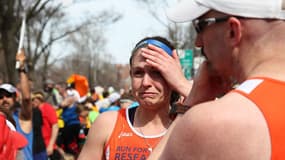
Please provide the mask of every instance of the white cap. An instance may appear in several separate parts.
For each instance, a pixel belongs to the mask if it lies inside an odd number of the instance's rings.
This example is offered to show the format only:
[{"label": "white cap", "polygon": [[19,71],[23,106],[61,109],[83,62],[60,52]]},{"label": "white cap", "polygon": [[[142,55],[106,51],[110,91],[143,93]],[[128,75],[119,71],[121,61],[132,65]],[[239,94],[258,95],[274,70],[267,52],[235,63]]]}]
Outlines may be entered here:
[{"label": "white cap", "polygon": [[181,0],[177,5],[169,9],[168,9],[166,13],[169,19],[175,22],[182,22],[191,21],[201,16],[207,12],[211,10],[217,11],[231,15],[252,18],[276,19],[285,19],[285,0]]},{"label": "white cap", "polygon": [[17,90],[13,85],[9,84],[5,83],[7,84],[4,84],[0,85],[0,89],[5,90],[7,92],[12,93],[16,93]]}]

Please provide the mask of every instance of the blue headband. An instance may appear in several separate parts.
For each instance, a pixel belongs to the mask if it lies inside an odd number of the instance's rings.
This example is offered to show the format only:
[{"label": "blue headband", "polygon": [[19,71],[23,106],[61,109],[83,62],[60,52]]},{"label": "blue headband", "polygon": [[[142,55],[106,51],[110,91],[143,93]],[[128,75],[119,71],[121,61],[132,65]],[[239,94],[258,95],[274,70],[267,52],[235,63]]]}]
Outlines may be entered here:
[{"label": "blue headband", "polygon": [[149,39],[147,40],[146,40],[140,43],[136,48],[138,48],[145,44],[151,44],[158,47],[162,49],[171,56],[172,54],[172,50],[165,44],[157,40],[153,39]]}]

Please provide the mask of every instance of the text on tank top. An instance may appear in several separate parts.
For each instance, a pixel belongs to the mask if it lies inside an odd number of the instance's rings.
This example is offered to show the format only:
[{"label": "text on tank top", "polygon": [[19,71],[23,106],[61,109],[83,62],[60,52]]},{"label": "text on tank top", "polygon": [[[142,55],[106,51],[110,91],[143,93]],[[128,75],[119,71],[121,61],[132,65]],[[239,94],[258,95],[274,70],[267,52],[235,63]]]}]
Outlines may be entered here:
[{"label": "text on tank top", "polygon": [[138,132],[132,125],[129,114],[128,109],[122,109],[118,111],[118,117],[114,128],[110,138],[106,144],[104,150],[106,160],[116,160],[133,159],[142,160],[147,159],[150,153],[149,146],[153,148],[157,145],[160,139],[165,135],[166,131],[158,135],[150,136],[145,136]]}]

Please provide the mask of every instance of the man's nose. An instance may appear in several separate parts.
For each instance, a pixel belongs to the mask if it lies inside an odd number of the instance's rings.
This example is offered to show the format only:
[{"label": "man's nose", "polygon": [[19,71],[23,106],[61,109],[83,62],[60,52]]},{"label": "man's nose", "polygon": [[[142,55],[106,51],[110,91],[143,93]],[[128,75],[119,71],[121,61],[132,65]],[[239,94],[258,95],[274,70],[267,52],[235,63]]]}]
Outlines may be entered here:
[{"label": "man's nose", "polygon": [[197,35],[195,41],[195,46],[198,47],[202,48],[203,46],[201,33],[197,33]]}]

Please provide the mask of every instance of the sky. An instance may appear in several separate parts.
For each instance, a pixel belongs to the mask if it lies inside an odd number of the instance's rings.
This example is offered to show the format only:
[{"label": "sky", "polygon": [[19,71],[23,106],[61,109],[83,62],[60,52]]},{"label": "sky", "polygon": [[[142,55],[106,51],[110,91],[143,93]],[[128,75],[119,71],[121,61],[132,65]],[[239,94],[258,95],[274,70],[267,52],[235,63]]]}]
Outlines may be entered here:
[{"label": "sky", "polygon": [[[97,11],[100,9],[107,9],[114,10],[122,14],[123,18],[119,21],[114,24],[112,24],[106,29],[104,34],[107,39],[106,50],[114,57],[113,62],[117,63],[126,64],[128,63],[131,51],[135,45],[138,41],[146,36],[152,36],[156,35],[165,36],[165,28],[153,17],[148,13],[147,7],[133,0],[72,0],[62,0],[63,4],[67,6],[67,10],[69,11],[72,18],[79,18],[88,12],[92,12]],[[166,8],[158,8],[157,11],[163,20],[167,20],[164,10]]]}]

